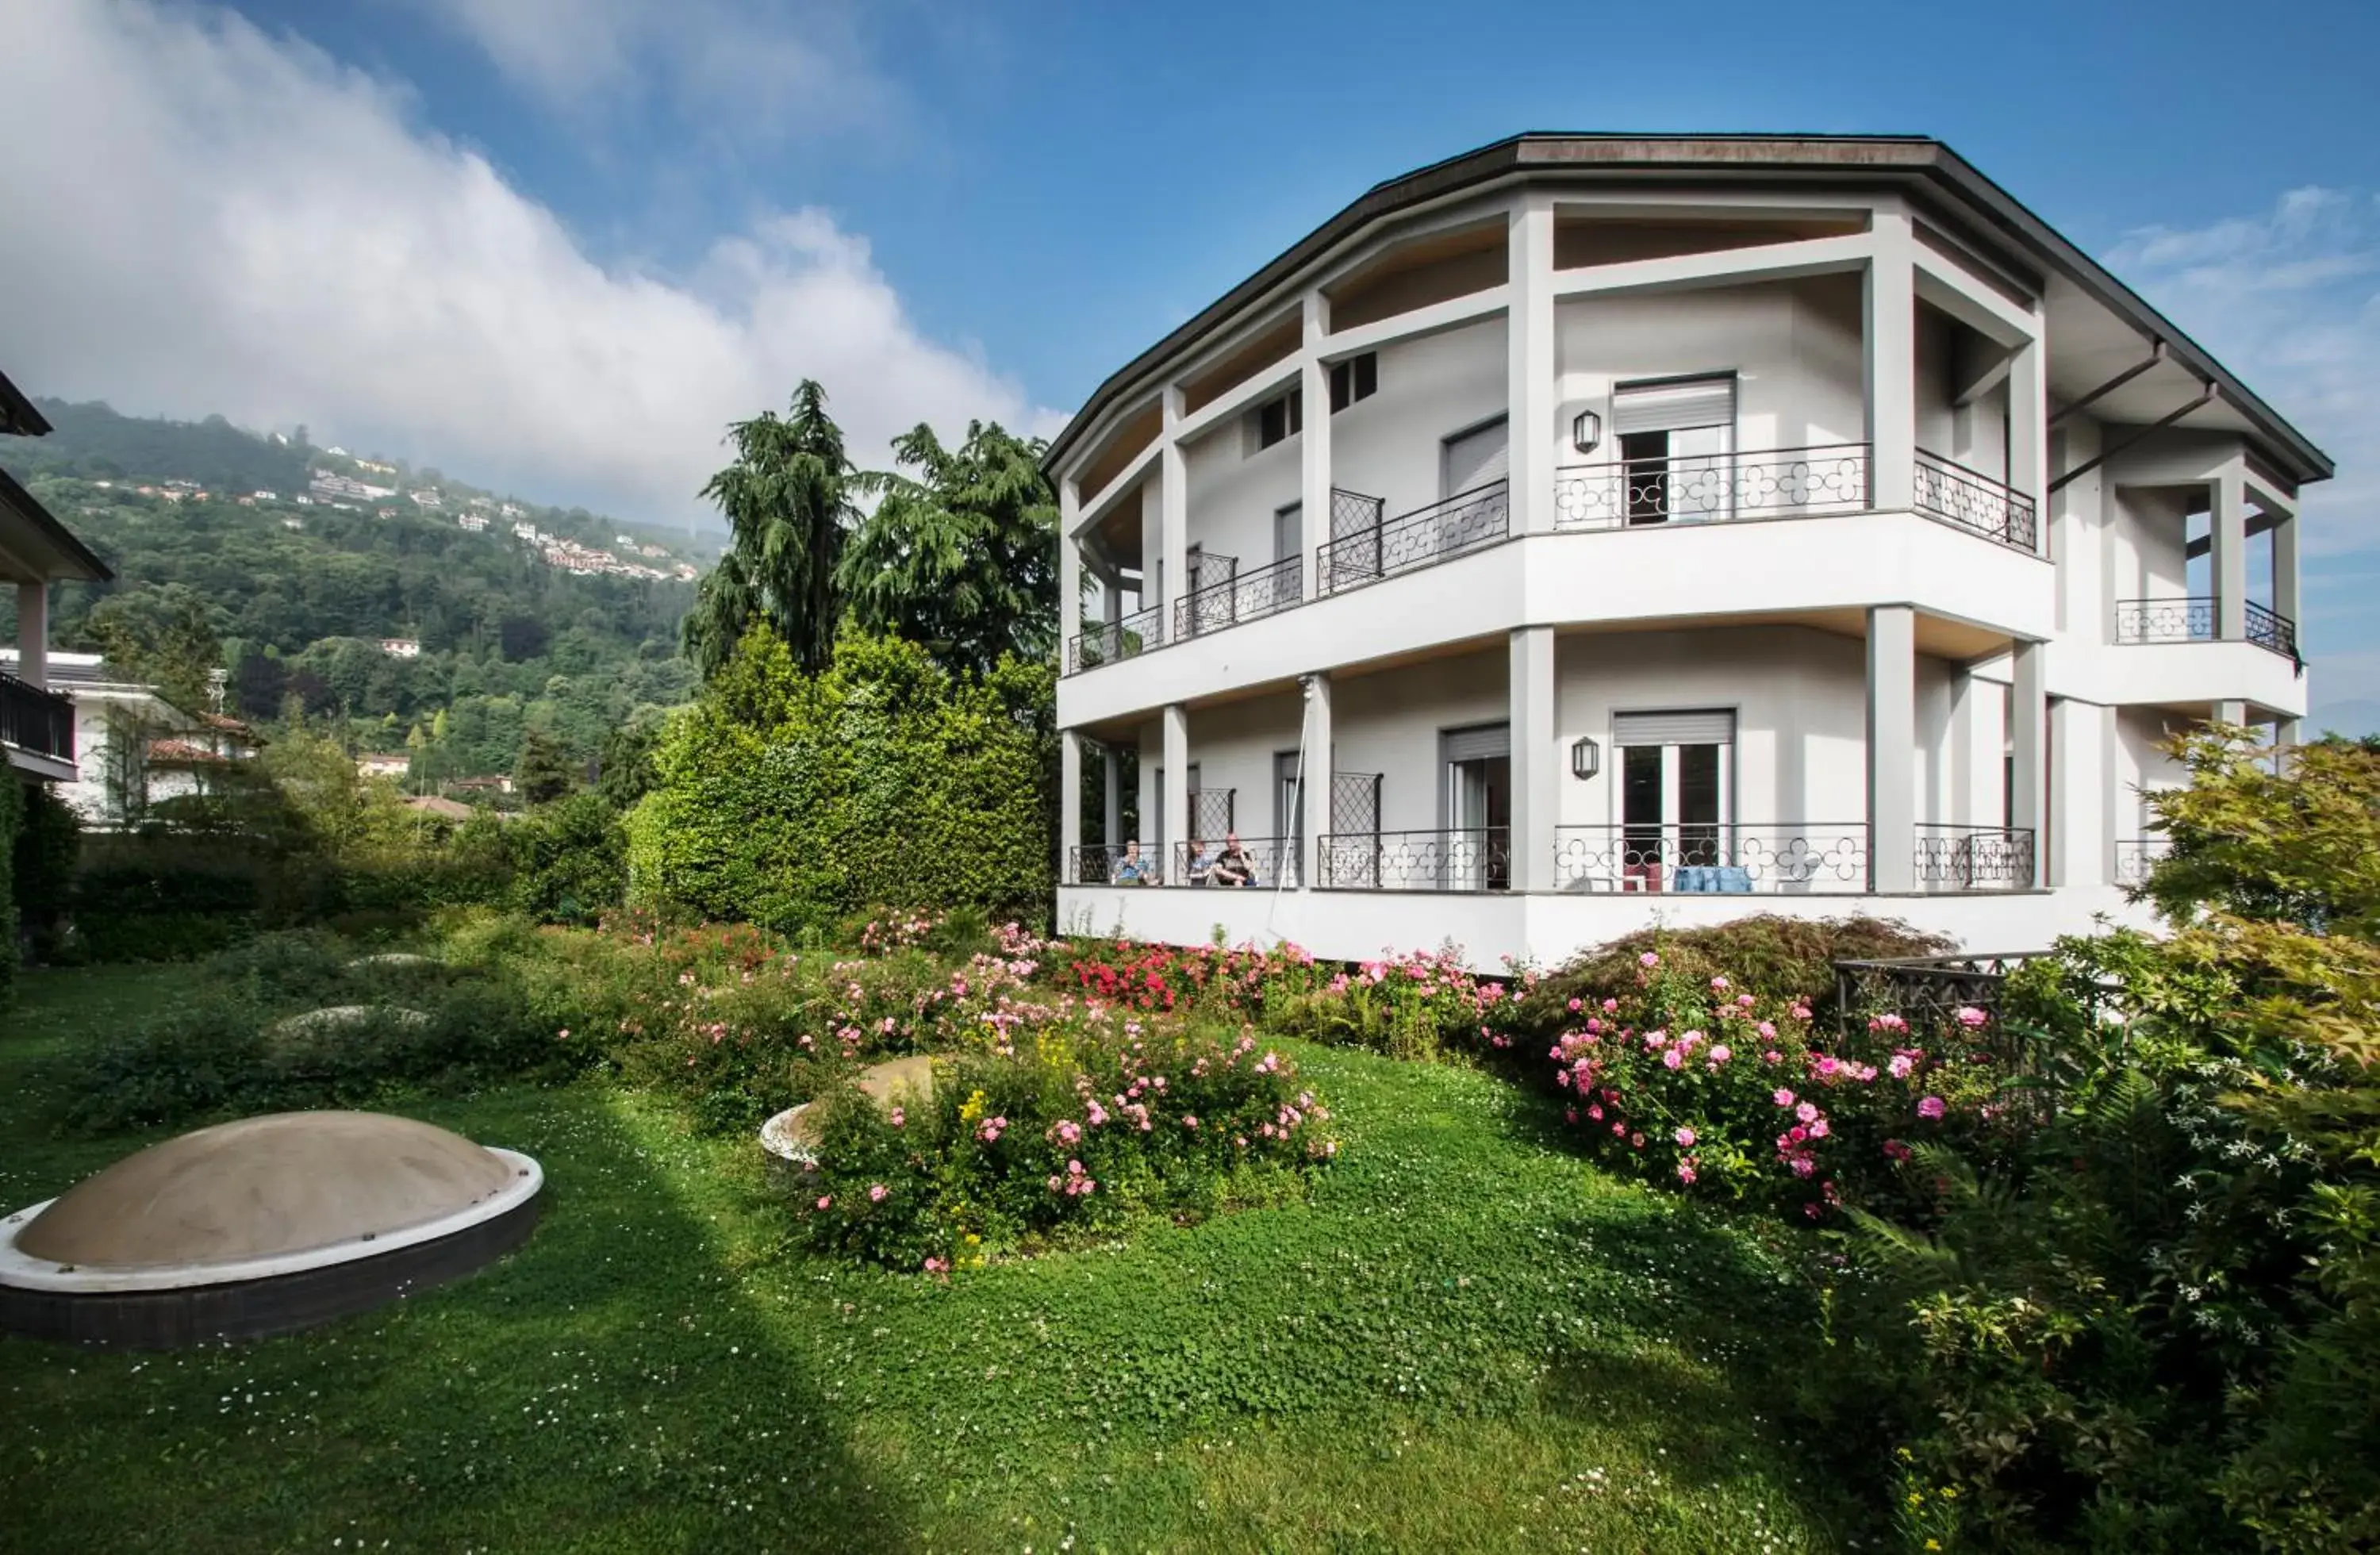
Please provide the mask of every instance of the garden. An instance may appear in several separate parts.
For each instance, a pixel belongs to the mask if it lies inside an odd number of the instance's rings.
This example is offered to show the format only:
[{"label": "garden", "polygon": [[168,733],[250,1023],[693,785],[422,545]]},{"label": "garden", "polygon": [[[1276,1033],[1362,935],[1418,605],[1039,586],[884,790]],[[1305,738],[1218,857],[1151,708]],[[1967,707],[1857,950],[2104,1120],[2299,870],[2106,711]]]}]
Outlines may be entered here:
[{"label": "garden", "polygon": [[0,1190],[34,1203],[129,1150],[201,1123],[285,1107],[381,1107],[537,1156],[550,1184],[546,1219],[524,1248],[476,1277],[300,1336],[158,1355],[4,1340],[9,1548],[654,1549],[735,1540],[760,1549],[2340,1549],[2380,1538],[2380,1104],[2371,1081],[2380,973],[2380,759],[2349,746],[2308,747],[2284,771],[2212,738],[2191,747],[2197,785],[2159,800],[2173,848],[2148,886],[2170,930],[2067,941],[1970,999],[1839,986],[1833,965],[1940,951],[1893,923],[1769,919],[1630,938],[1559,966],[1477,974],[1443,953],[1324,965],[1291,945],[1175,947],[1060,939],[968,905],[720,924],[659,905],[561,923],[487,901],[245,934],[168,963],[64,965],[23,973],[0,1045]]}]

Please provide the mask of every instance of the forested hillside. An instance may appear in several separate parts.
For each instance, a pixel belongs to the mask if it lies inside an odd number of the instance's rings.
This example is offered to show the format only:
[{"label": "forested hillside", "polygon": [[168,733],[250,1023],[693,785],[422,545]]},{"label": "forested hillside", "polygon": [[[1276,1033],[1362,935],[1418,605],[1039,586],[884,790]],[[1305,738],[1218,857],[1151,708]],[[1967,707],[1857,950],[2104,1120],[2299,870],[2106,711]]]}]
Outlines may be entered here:
[{"label": "forested hillside", "polygon": [[[42,405],[57,430],[48,438],[0,442],[0,462],[107,561],[118,576],[112,585],[63,584],[53,595],[53,642],[57,649],[110,651],[132,645],[212,643],[229,711],[269,723],[292,711],[344,723],[357,749],[415,750],[425,778],[511,771],[528,731],[544,730],[575,759],[595,757],[613,729],[689,695],[695,676],[677,650],[678,626],[695,593],[684,573],[707,561],[679,534],[495,496],[439,474],[242,431],[215,417],[199,424],[140,420],[95,406]],[[319,495],[325,474],[387,488],[378,496]],[[0,600],[0,629],[13,638],[14,598]]]}]

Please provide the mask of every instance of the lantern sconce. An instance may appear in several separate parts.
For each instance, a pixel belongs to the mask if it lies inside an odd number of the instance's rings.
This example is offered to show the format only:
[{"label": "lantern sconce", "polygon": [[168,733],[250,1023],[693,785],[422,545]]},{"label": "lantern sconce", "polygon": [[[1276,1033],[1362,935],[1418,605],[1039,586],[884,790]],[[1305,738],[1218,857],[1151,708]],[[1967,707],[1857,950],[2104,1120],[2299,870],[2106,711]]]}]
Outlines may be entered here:
[{"label": "lantern sconce", "polygon": [[1573,448],[1581,454],[1591,453],[1599,445],[1603,430],[1602,419],[1597,411],[1584,409],[1574,418],[1572,431]]},{"label": "lantern sconce", "polygon": [[1571,769],[1574,777],[1584,780],[1595,777],[1599,770],[1599,746],[1592,737],[1581,737],[1571,747]]}]

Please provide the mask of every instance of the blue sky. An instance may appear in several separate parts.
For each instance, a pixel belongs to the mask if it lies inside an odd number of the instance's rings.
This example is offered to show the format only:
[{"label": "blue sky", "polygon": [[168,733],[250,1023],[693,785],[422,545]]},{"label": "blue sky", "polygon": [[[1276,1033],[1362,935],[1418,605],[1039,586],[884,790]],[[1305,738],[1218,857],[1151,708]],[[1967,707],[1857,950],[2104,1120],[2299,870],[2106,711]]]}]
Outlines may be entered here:
[{"label": "blue sky", "polygon": [[686,516],[724,416],[775,401],[805,372],[825,380],[864,455],[919,418],[953,428],[976,414],[1048,431],[1107,373],[1376,180],[1520,129],[1912,131],[1937,134],[2149,296],[2334,453],[2346,478],[2313,501],[2309,626],[2326,701],[2380,696],[2380,624],[2361,604],[2380,575],[2371,516],[2380,450],[2368,396],[2380,391],[2380,146],[2369,67],[2380,55],[2380,6],[2313,0],[2242,11],[2192,0],[1997,7],[1705,3],[1689,27],[1675,6],[1565,5],[918,5],[910,0],[248,0],[230,8],[169,0],[10,0],[20,45],[0,59],[0,128],[62,148],[43,167],[0,172],[8,209],[55,211],[56,231],[0,231],[0,273],[22,304],[0,321],[0,358],[32,391],[312,430],[524,490],[654,516]]}]

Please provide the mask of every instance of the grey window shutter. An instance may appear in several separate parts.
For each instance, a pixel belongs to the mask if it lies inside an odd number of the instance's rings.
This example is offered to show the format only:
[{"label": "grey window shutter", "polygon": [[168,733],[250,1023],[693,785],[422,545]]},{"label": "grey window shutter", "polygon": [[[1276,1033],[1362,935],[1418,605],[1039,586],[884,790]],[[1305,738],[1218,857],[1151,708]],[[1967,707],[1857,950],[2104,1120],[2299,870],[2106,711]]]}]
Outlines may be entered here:
[{"label": "grey window shutter", "polygon": [[1615,746],[1732,745],[1736,718],[1732,710],[1687,710],[1683,711],[1619,713],[1614,717],[1613,740]]},{"label": "grey window shutter", "polygon": [[1508,723],[1442,731],[1440,738],[1443,759],[1450,762],[1506,757],[1510,754],[1510,732]]},{"label": "grey window shutter", "polygon": [[1622,384],[1614,389],[1612,428],[1615,434],[1683,430],[1735,424],[1735,376],[1729,374],[1633,385]]},{"label": "grey window shutter", "polygon": [[1509,465],[1508,421],[1501,419],[1444,441],[1444,495],[1451,496],[1507,479]]}]

